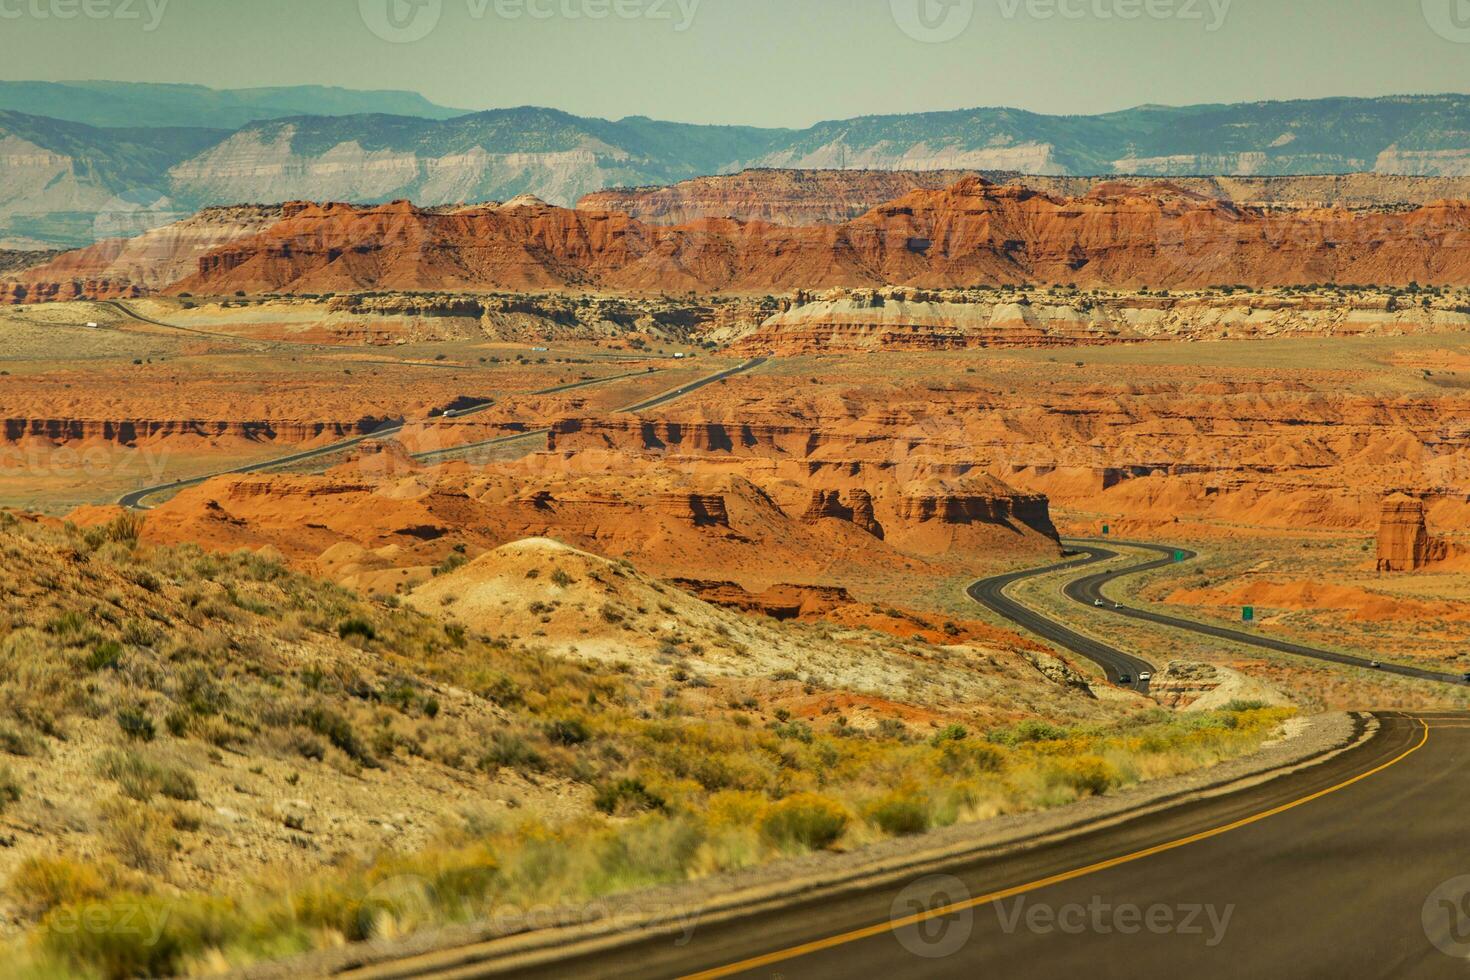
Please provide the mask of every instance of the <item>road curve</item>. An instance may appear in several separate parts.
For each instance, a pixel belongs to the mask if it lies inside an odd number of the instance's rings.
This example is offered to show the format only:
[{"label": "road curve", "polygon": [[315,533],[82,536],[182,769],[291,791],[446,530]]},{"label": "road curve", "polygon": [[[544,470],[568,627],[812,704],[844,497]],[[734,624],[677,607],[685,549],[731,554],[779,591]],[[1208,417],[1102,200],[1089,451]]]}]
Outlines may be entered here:
[{"label": "road curve", "polygon": [[[1157,553],[1163,557],[1079,579],[1068,584],[1063,591],[1070,598],[1088,608],[1102,613],[1155,624],[1286,654],[1353,667],[1373,669],[1373,661],[1241,630],[1199,622],[1113,602],[1103,597],[1102,589],[1111,582],[1196,558],[1195,552],[1165,545],[1117,541],[1110,544]],[[1424,680],[1463,684],[1464,676],[1385,662],[1375,669],[1379,672]],[[1100,542],[1088,539],[1064,541],[1068,545],[1099,556],[1098,561],[1116,557],[1116,553],[1100,546]]]},{"label": "road curve", "polygon": [[1099,548],[1083,548],[1079,556],[1063,562],[1041,568],[1024,570],[990,578],[975,583],[966,590],[971,598],[992,611],[1029,631],[1101,666],[1110,682],[1118,685],[1125,674],[1131,678],[1130,684],[1137,684],[1145,690],[1147,685],[1137,680],[1144,672],[1151,673],[1156,669],[1148,662],[1074,630],[1031,609],[1008,596],[1005,590],[1018,582],[1064,570],[1085,567],[1106,561],[1116,556],[1112,553]]},{"label": "road curve", "polygon": [[1464,978],[1470,930],[1470,885],[1454,881],[1470,872],[1462,825],[1470,791],[1462,775],[1470,759],[1470,717],[1436,713],[1421,717],[1381,716],[1378,735],[1328,761],[1213,799],[1189,801],[1066,840],[925,870],[921,878],[836,889],[732,920],[704,921],[693,914],[659,937],[618,937],[558,949],[553,962],[497,961],[494,947],[449,950],[347,972],[351,980],[442,980],[514,975],[521,980],[588,977],[610,980],[745,978],[803,980],[891,977],[969,980],[974,977],[1233,980],[1240,977]]}]

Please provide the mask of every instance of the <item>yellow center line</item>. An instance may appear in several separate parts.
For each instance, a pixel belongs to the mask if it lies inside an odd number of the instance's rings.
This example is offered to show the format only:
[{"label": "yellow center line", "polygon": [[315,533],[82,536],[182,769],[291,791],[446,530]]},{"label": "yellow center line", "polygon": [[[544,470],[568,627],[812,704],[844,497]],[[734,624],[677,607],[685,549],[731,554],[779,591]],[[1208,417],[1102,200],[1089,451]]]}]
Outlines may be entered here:
[{"label": "yellow center line", "polygon": [[1076,869],[932,910],[788,948],[728,965],[684,976],[681,980],[716,980],[859,941],[1054,885],[1070,881],[1219,836],[1289,811],[1345,789],[1394,766],[1421,749],[1428,742],[1430,727],[1421,719],[1417,719],[1423,729],[1423,736],[1418,743],[1390,761],[1338,784],[1293,801],[1216,828]]}]

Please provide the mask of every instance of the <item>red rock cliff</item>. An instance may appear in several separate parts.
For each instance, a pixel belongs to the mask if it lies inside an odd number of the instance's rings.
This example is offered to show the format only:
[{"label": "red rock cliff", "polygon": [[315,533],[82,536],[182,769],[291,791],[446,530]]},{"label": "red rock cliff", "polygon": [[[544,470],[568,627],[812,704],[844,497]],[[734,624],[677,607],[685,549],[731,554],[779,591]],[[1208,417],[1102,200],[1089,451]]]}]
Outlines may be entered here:
[{"label": "red rock cliff", "polygon": [[1378,571],[1383,572],[1399,572],[1416,570],[1449,557],[1450,548],[1446,541],[1434,538],[1428,533],[1423,504],[1421,500],[1402,494],[1394,494],[1383,500],[1378,538]]}]

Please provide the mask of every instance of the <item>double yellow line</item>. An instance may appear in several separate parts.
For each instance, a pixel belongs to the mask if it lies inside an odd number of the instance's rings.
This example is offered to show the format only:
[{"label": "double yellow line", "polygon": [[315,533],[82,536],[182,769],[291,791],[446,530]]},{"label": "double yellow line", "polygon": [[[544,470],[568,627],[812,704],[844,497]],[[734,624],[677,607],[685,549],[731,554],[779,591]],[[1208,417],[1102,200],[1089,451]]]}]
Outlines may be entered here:
[{"label": "double yellow line", "polygon": [[873,937],[1054,885],[1070,881],[1216,837],[1270,818],[1305,805],[1354,785],[1396,765],[1423,748],[1429,738],[1429,725],[1422,719],[1416,719],[1424,729],[1419,743],[1389,761],[1335,785],[1290,802],[1209,830],[1069,871],[932,910],[789,948],[687,976],[682,980],[716,980],[769,966]]}]

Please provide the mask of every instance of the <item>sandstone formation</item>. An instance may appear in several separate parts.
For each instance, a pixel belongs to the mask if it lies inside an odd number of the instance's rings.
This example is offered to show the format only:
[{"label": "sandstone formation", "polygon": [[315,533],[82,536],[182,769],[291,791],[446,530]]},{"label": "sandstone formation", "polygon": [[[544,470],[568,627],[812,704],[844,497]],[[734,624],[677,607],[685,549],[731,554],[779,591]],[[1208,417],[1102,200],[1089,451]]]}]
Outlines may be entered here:
[{"label": "sandstone formation", "polygon": [[1431,536],[1428,532],[1423,501],[1403,494],[1393,494],[1383,499],[1378,536],[1378,552],[1377,567],[1380,572],[1414,571],[1451,557],[1452,547],[1448,541]]},{"label": "sandstone formation", "polygon": [[0,303],[32,303],[86,298],[101,299],[130,298],[161,290],[196,271],[200,257],[226,244],[258,234],[276,222],[282,214],[279,207],[232,207],[210,209],[130,238],[109,238],[89,247],[63,254],[46,263],[26,269],[10,283],[0,283]]},{"label": "sandstone formation", "polygon": [[1291,705],[1291,699],[1270,683],[1230,668],[1215,664],[1174,659],[1150,683],[1150,695],[1167,707],[1191,712],[1221,710],[1233,702],[1248,702],[1274,706]]},{"label": "sandstone formation", "polygon": [[[552,451],[478,469],[455,464],[435,468],[382,466],[374,457],[361,458],[324,476],[245,476],[221,478],[183,492],[150,515],[149,534],[159,541],[202,541],[218,547],[273,546],[299,562],[322,556],[344,576],[398,585],[412,578],[384,576],[386,569],[432,566],[443,559],[454,541],[489,548],[523,537],[545,536],[633,561],[664,574],[722,581],[737,573],[741,585],[822,584],[835,568],[895,571],[929,563],[968,562],[998,553],[1052,555],[1059,548],[1044,496],[1016,491],[992,477],[956,465],[942,474],[855,463],[815,472],[805,460],[734,451],[702,458],[677,457],[627,443],[612,455],[573,425],[558,423]],[[364,550],[347,556],[326,554],[346,541]],[[393,560],[375,561],[385,548],[396,548]]]},{"label": "sandstone formation", "polygon": [[[618,211],[652,224],[685,224],[708,218],[727,218],[793,226],[843,223],[915,189],[942,189],[966,177],[979,177],[997,184],[1013,185],[1057,197],[1082,197],[1104,183],[1143,185],[1155,183],[1159,177],[1104,176],[1098,177],[1025,174],[1013,171],[897,170],[801,170],[753,169],[730,175],[700,177],[666,186],[606,189],[584,196],[576,205],[579,210]],[[1252,208],[1295,209],[1345,208],[1350,210],[1399,209],[1450,199],[1470,199],[1470,176],[1421,177],[1366,173],[1319,176],[1219,177],[1169,176],[1169,183],[1189,192]]]},{"label": "sandstone formation", "polygon": [[[945,190],[918,189],[842,225],[793,228],[716,218],[673,227],[650,225],[616,212],[573,211],[540,204],[425,210],[403,201],[374,208],[296,203],[285,206],[279,223],[200,255],[195,273],[170,285],[168,292],[204,294],[380,291],[609,290],[640,292],[759,293],[780,290],[897,285],[943,288],[981,283],[1183,288],[1235,282],[1256,287],[1324,282],[1352,284],[1470,283],[1470,202],[1443,201],[1399,213],[1362,213],[1323,209],[1273,214],[1197,195],[1166,184],[1102,184],[1082,198],[1060,198],[968,177]],[[67,256],[27,273],[28,282],[96,283],[99,291],[142,290],[170,274],[108,279],[109,264]]]},{"label": "sandstone formation", "polygon": [[717,220],[670,228],[645,225],[620,214],[531,207],[430,214],[404,203],[364,210],[341,206],[289,205],[285,219],[267,232],[201,257],[197,274],[174,285],[174,291],[324,291],[362,289],[584,288],[728,292],[897,284],[942,287],[980,282],[1191,287],[1234,281],[1258,286],[1326,281],[1353,283],[1470,283],[1470,203],[1443,202],[1393,216],[1321,210],[1274,217],[1156,184],[1146,189],[1104,184],[1082,199],[1061,199],[970,178],[944,190],[918,190],[837,227],[792,229]]},{"label": "sandstone formation", "polygon": [[796,354],[854,350],[932,350],[997,347],[1063,347],[1095,345],[1141,339],[1138,333],[1093,312],[1060,306],[1043,308],[1017,303],[981,304],[887,299],[879,292],[847,298],[806,303],[772,317],[731,347],[732,352]]}]

